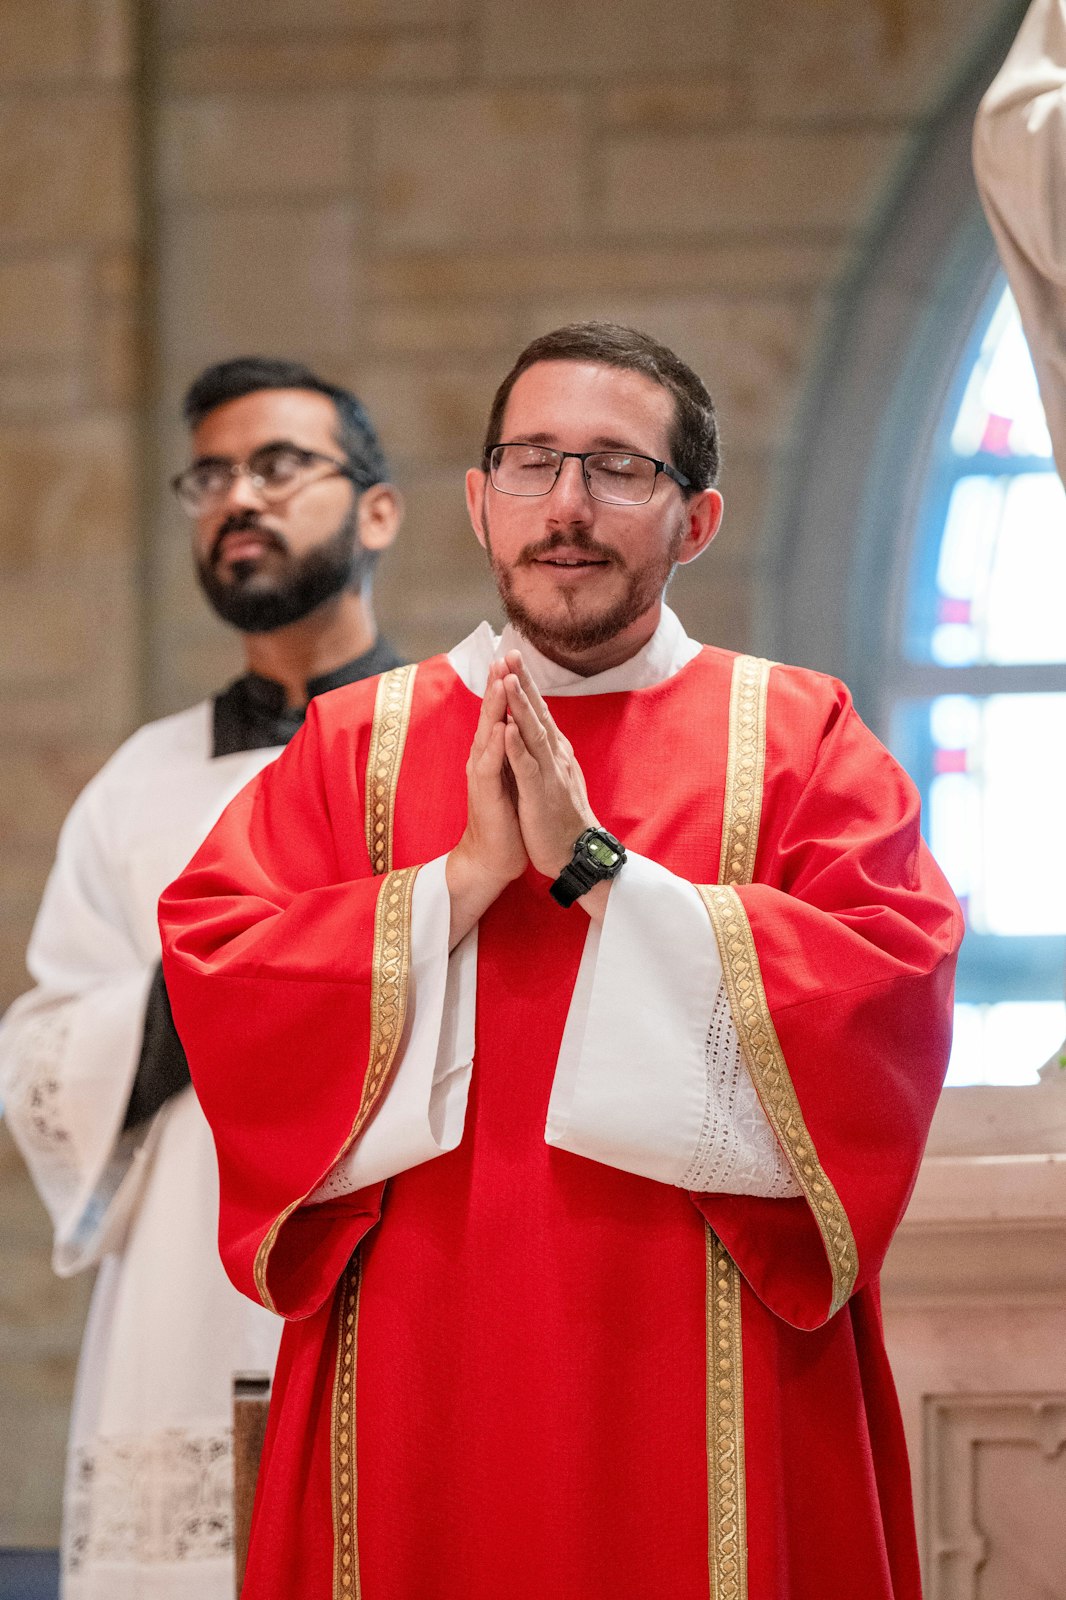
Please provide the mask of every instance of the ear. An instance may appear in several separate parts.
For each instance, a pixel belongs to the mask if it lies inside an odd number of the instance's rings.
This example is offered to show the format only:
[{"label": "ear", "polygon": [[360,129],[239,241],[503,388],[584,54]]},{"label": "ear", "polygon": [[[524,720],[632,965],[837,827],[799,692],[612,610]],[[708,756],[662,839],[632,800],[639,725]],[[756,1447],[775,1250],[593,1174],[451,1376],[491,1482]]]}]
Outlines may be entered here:
[{"label": "ear", "polygon": [[388,483],[377,483],[362,491],[358,501],[357,524],[359,541],[364,548],[371,551],[382,551],[394,541],[403,517],[404,508],[403,497],[395,487]]},{"label": "ear", "polygon": [[719,531],[722,522],[724,503],[721,493],[715,489],[707,489],[692,497],[686,507],[686,522],[683,541],[677,559],[680,564],[686,564],[696,559],[711,542]]},{"label": "ear", "polygon": [[486,534],[484,516],[484,507],[487,484],[487,474],[479,469],[471,469],[466,472],[465,487],[468,513],[473,530],[481,546],[486,548]]}]

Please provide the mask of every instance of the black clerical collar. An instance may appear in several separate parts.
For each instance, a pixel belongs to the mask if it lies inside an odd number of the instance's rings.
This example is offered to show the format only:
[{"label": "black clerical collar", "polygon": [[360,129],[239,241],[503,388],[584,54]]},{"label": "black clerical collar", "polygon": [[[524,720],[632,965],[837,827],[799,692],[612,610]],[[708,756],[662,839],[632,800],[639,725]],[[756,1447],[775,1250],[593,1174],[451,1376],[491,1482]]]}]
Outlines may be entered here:
[{"label": "black clerical collar", "polygon": [[[285,687],[274,680],[250,671],[236,680],[215,698],[213,704],[213,757],[284,745],[292,738],[304,721],[305,708],[287,708]],[[307,686],[309,698],[383,672],[401,664],[401,659],[386,640],[379,637],[369,651],[329,673],[310,679]]]}]

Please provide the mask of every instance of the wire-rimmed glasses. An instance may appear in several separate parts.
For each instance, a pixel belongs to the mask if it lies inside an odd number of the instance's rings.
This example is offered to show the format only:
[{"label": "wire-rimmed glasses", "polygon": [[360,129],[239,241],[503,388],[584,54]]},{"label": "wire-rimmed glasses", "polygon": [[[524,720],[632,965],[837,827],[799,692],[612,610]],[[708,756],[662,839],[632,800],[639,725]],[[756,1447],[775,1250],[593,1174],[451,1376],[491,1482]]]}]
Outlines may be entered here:
[{"label": "wire-rimmed glasses", "polygon": [[488,469],[491,482],[498,491],[511,495],[535,497],[551,493],[567,458],[581,461],[585,484],[591,497],[605,503],[631,505],[646,504],[651,498],[660,472],[684,489],[691,487],[689,478],[667,463],[642,454],[619,450],[603,450],[588,452],[559,451],[548,447],[515,441],[499,443],[488,451]]}]

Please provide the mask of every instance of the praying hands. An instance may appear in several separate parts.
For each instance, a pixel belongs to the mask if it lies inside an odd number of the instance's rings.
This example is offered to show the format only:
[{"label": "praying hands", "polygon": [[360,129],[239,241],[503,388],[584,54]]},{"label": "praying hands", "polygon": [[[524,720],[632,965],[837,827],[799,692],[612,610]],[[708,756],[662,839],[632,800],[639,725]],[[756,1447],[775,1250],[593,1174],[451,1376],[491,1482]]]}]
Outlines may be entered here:
[{"label": "praying hands", "polygon": [[[492,665],[467,765],[468,811],[466,830],[447,860],[447,880],[452,906],[450,947],[454,948],[510,882],[520,876],[528,864],[554,880],[571,859],[574,843],[586,828],[599,826],[588,801],[584,778],[570,743],[559,730],[517,649]],[[597,884],[580,902],[594,920],[602,920],[610,884]]]}]

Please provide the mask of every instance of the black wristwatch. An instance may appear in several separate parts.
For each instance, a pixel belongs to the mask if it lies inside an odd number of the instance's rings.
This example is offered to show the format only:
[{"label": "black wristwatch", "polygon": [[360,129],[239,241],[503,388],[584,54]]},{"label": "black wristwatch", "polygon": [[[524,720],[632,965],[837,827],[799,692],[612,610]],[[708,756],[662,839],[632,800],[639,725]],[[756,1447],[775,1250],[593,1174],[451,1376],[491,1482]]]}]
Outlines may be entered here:
[{"label": "black wristwatch", "polygon": [[614,878],[626,860],[626,851],[617,838],[605,830],[598,828],[588,828],[575,841],[572,859],[550,887],[551,896],[564,908],[568,908],[597,883]]}]

